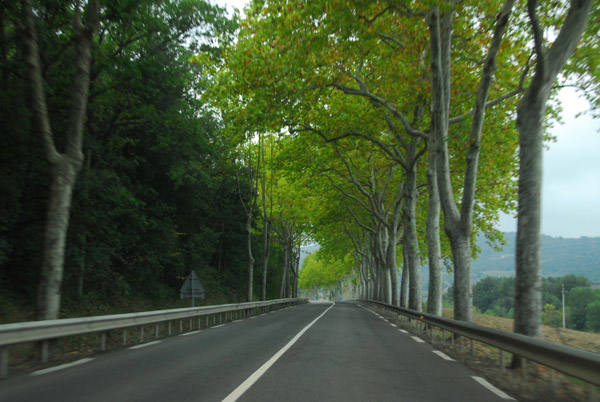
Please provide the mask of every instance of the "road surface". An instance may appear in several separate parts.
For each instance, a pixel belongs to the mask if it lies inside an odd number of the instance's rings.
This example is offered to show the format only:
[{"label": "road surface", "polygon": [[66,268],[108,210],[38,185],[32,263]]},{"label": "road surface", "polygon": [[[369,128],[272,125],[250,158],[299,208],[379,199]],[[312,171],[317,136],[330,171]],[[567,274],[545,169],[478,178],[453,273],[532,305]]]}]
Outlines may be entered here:
[{"label": "road surface", "polygon": [[369,310],[352,303],[310,303],[196,332],[150,342],[132,348],[101,354],[71,366],[14,377],[0,381],[0,401],[86,402],[231,401],[402,401],[412,402],[427,401],[507,401],[506,396],[499,395],[463,364],[452,360],[412,334],[406,333]]}]

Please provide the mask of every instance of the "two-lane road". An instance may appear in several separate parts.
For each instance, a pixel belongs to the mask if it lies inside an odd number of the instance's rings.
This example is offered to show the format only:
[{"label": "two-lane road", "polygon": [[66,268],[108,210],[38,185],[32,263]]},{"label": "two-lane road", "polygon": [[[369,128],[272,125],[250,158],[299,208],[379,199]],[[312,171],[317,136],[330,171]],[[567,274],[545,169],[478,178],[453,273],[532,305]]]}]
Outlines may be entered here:
[{"label": "two-lane road", "polygon": [[476,381],[475,374],[459,362],[447,360],[435,353],[430,345],[420,342],[368,310],[351,303],[311,303],[181,336],[177,336],[143,346],[99,355],[94,359],[78,365],[47,373],[14,377],[0,382],[0,402],[35,401],[112,402],[129,401],[231,401],[237,398],[243,401],[506,401]]}]

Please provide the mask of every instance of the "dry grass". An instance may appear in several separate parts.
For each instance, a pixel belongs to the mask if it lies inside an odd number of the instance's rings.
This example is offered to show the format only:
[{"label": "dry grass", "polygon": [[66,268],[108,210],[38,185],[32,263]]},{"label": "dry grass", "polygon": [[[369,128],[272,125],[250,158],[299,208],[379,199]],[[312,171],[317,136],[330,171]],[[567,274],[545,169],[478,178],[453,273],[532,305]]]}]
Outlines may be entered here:
[{"label": "dry grass", "polygon": [[[600,353],[600,333],[593,333],[553,327],[544,325],[542,327],[542,338],[545,340],[597,353]],[[499,329],[511,332],[513,331],[513,319],[497,317],[480,314],[474,314],[474,323],[485,326]],[[444,317],[453,318],[453,313],[452,309],[444,309],[443,313]]]}]

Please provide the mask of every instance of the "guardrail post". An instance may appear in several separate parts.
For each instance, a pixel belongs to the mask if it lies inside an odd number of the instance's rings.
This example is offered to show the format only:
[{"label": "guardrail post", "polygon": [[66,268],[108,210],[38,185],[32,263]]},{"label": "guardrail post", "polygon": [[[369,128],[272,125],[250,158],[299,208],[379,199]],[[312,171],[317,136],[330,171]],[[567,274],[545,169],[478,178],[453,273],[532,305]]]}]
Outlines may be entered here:
[{"label": "guardrail post", "polygon": [[8,374],[9,349],[8,346],[4,346],[6,347],[0,347],[0,378],[5,378],[9,375]]},{"label": "guardrail post", "polygon": [[155,324],[155,338],[158,339],[159,335],[159,324],[157,324],[159,323]]},{"label": "guardrail post", "polygon": [[127,343],[127,330],[125,329],[123,329],[122,338],[122,342],[124,347]]},{"label": "guardrail post", "polygon": [[504,355],[504,351],[501,349],[499,349],[499,359],[500,371],[503,372],[505,371]]},{"label": "guardrail post", "polygon": [[201,330],[201,318],[199,315],[198,320],[198,330]]},{"label": "guardrail post", "polygon": [[183,320],[179,320],[179,332],[182,333],[183,331]]},{"label": "guardrail post", "polygon": [[100,343],[101,351],[105,351],[106,349],[106,332],[102,332],[101,335],[101,339]]},{"label": "guardrail post", "polygon": [[42,342],[41,349],[41,357],[42,363],[47,363],[49,359],[49,355],[50,341],[46,340]]},{"label": "guardrail post", "polygon": [[190,332],[193,328],[192,318],[190,318],[189,321],[189,330]]},{"label": "guardrail post", "polygon": [[168,335],[171,336],[172,332],[172,323],[170,320],[168,323]]},{"label": "guardrail post", "polygon": [[142,325],[140,328],[140,343],[143,343],[144,341],[144,328]]},{"label": "guardrail post", "polygon": [[527,375],[528,361],[526,358],[522,358],[522,376],[523,380],[527,381]]},{"label": "guardrail post", "polygon": [[470,338],[470,345],[471,355],[474,355],[474,343],[473,339]]}]

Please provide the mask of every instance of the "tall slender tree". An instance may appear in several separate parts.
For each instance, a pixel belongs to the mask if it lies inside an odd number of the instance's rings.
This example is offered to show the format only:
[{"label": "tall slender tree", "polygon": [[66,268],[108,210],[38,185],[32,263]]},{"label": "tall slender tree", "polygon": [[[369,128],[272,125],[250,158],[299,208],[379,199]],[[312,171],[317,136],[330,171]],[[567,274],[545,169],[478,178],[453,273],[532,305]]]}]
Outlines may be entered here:
[{"label": "tall slender tree", "polygon": [[[545,42],[537,8],[537,0],[527,0],[527,10],[534,41],[535,58],[535,72],[531,83],[518,105],[516,125],[519,131],[520,163],[518,190],[518,219],[517,228],[514,332],[536,337],[541,336],[541,241],[540,237],[541,211],[543,131],[546,112],[546,105],[553,87],[561,70],[574,51],[583,33],[592,8],[593,0],[572,0],[557,37],[550,47]],[[514,367],[521,363],[517,357],[513,362]]]},{"label": "tall slender tree", "polygon": [[63,152],[58,150],[50,119],[43,82],[35,14],[30,0],[22,0],[22,6],[24,33],[23,44],[27,69],[30,102],[35,129],[39,133],[45,156],[50,168],[50,187],[44,239],[44,249],[38,289],[37,318],[41,320],[55,319],[59,317],[61,300],[61,285],[63,280],[65,247],[74,185],[84,160],[82,148],[84,123],[88,98],[94,35],[99,26],[99,7],[98,0],[89,0],[83,12],[80,0],[75,3],[73,15],[73,37],[76,50],[75,73],[72,79],[71,99],[68,128],[65,134],[65,143]]}]

